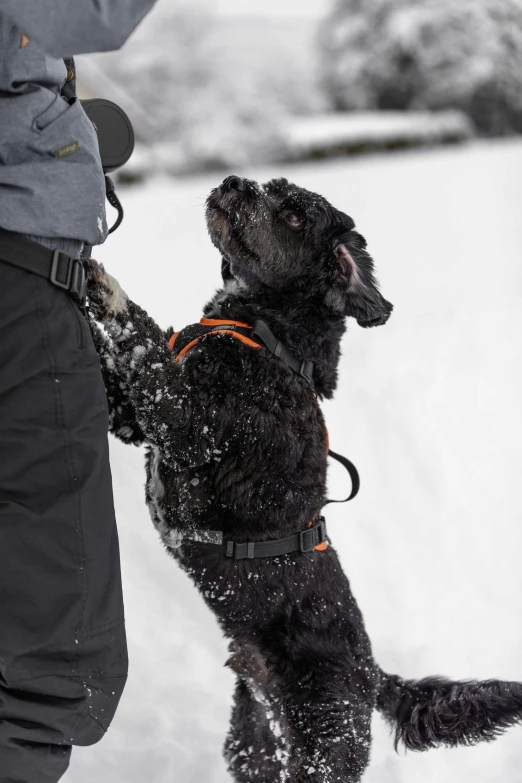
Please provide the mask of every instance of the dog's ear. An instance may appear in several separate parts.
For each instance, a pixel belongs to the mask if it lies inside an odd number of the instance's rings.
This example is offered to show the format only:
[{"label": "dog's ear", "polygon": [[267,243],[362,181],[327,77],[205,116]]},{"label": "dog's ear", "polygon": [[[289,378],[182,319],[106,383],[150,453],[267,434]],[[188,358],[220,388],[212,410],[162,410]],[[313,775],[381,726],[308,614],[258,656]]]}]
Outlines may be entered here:
[{"label": "dog's ear", "polygon": [[[355,318],[361,327],[371,327],[385,324],[393,309],[393,305],[382,296],[373,273],[373,263],[370,255],[366,252],[364,239],[353,231],[353,251],[349,248],[346,242],[336,244],[334,251],[343,292],[342,311],[338,300],[337,305],[338,311]],[[338,299],[340,292],[338,288],[336,295]]]}]

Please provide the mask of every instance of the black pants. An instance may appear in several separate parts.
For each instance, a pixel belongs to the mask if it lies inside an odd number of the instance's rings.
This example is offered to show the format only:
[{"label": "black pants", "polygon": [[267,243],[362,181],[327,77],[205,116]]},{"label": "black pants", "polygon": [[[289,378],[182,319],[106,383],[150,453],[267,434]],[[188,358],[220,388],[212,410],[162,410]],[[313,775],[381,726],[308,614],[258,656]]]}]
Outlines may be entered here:
[{"label": "black pants", "polygon": [[114,514],[107,437],[107,403],[98,361],[86,320],[69,296],[43,279],[0,261],[0,783],[56,783],[67,769],[72,745],[88,745],[100,740],[112,720],[126,680],[127,658],[117,532]]}]

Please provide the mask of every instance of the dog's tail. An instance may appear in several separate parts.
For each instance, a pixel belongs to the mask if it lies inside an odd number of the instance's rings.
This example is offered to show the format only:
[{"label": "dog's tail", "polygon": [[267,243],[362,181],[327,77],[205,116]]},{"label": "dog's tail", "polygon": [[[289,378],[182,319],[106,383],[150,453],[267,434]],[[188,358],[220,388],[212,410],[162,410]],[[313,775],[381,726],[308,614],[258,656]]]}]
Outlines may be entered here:
[{"label": "dog's tail", "polygon": [[491,741],[512,725],[522,722],[522,683],[493,680],[483,681],[452,681],[436,677],[432,677],[421,680],[405,680],[380,670],[380,683],[377,699],[377,708],[395,730],[395,746],[402,742],[409,749],[420,751],[441,746],[473,745],[481,741]]}]

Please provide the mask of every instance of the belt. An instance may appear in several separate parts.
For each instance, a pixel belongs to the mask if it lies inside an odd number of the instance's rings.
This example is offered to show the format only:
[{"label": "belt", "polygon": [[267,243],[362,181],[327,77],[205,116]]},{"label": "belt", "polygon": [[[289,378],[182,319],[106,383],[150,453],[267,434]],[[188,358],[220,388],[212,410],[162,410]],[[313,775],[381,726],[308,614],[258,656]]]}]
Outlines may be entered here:
[{"label": "belt", "polygon": [[4,262],[45,278],[52,284],[64,290],[83,308],[86,301],[87,280],[81,260],[73,258],[62,250],[51,250],[45,247],[14,233],[0,229],[0,261]]}]

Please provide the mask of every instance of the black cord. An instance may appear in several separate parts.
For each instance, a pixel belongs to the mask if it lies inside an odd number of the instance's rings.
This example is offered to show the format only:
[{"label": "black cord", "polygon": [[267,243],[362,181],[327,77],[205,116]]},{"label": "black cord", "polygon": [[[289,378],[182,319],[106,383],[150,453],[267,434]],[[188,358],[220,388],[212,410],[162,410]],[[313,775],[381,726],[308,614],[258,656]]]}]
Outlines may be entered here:
[{"label": "black cord", "polygon": [[118,217],[115,223],[110,229],[108,233],[110,234],[118,228],[123,220],[124,214],[123,208],[115,192],[115,187],[111,178],[105,174],[106,196],[108,201],[118,212]]}]

